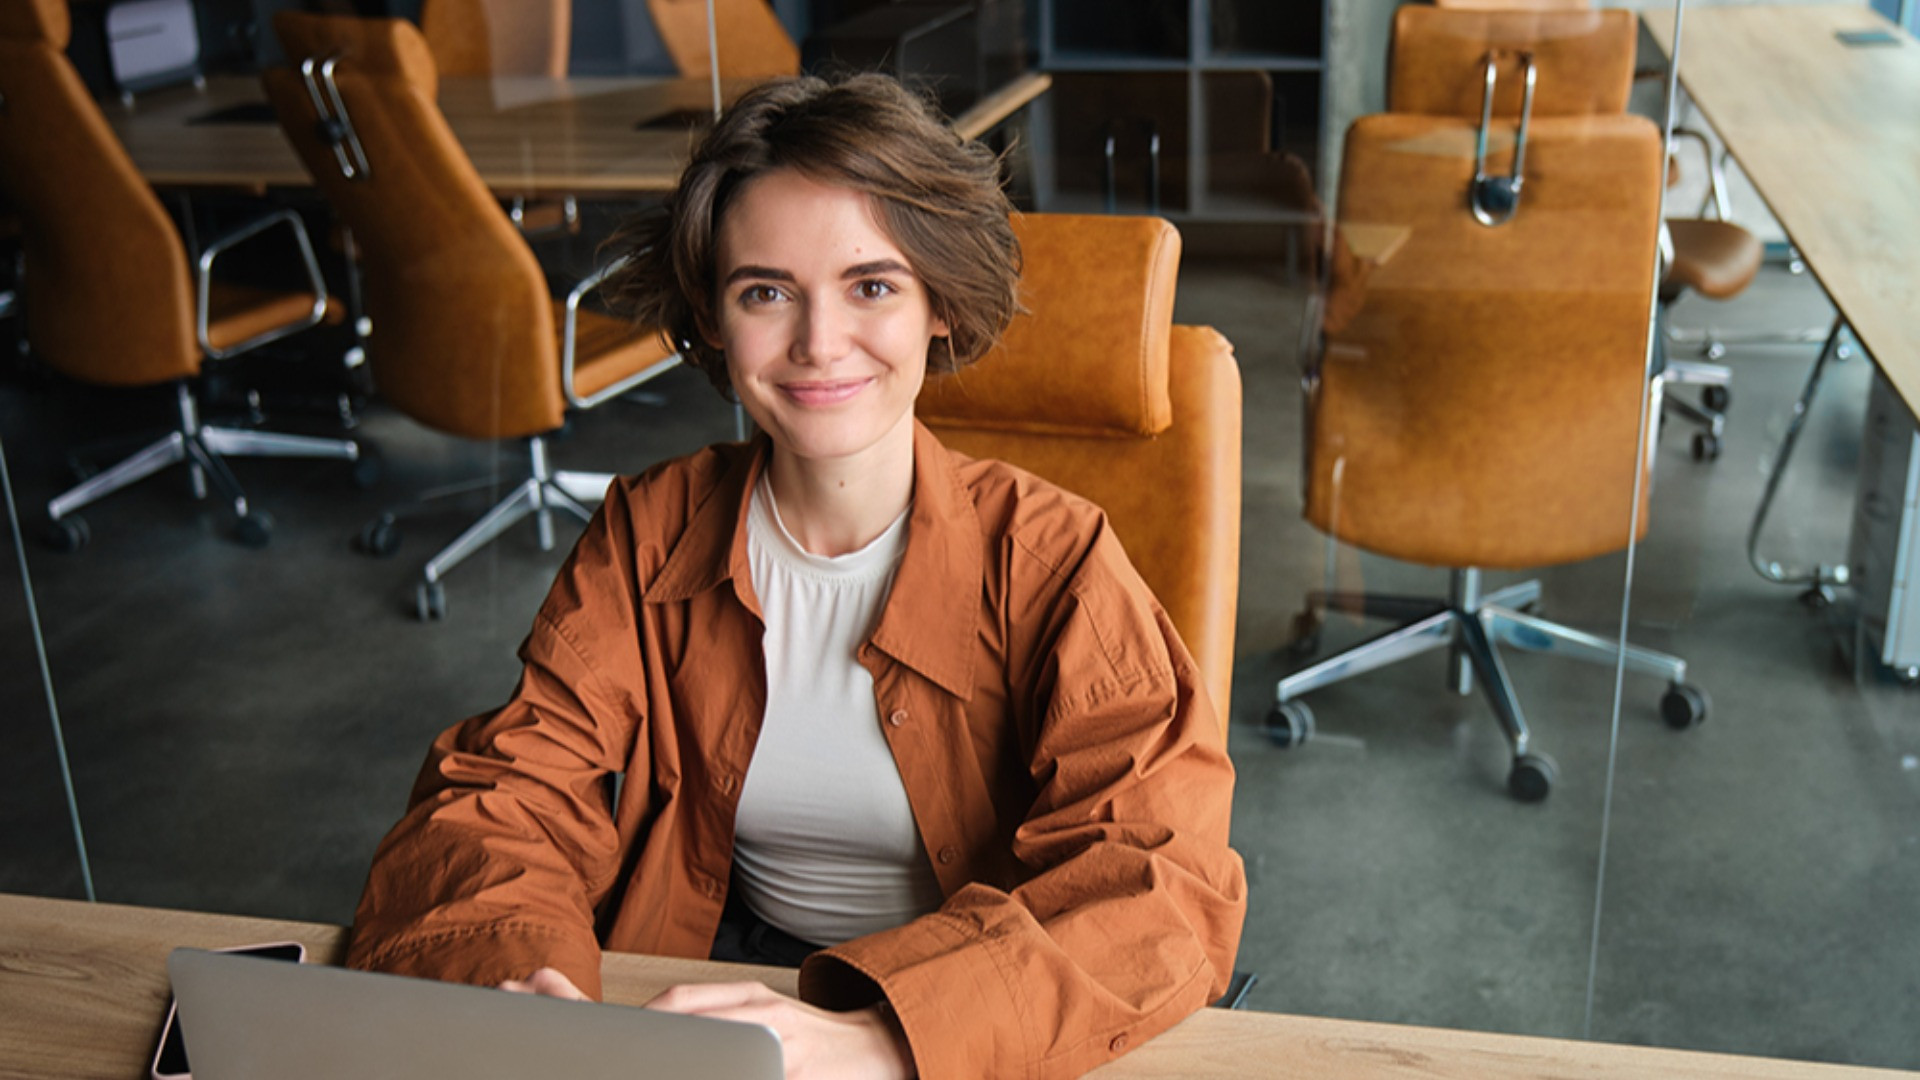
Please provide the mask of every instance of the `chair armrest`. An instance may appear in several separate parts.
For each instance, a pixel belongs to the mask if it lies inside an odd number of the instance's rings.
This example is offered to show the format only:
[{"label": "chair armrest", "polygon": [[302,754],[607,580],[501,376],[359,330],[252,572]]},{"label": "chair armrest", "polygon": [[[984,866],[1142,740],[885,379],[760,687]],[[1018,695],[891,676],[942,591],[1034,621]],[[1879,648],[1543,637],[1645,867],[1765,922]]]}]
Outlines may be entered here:
[{"label": "chair armrest", "polygon": [[1676,144],[1682,139],[1693,141],[1699,146],[1707,169],[1710,203],[1716,218],[1725,221],[1732,221],[1731,207],[1725,183],[1723,160],[1714,156],[1711,143],[1704,133],[1696,129],[1682,126],[1675,126],[1672,133]]},{"label": "chair armrest", "polygon": [[591,395],[583,396],[576,391],[575,378],[577,359],[577,332],[579,305],[584,298],[629,261],[628,256],[621,256],[598,269],[575,285],[569,293],[565,303],[562,332],[562,388],[564,397],[570,406],[580,409],[590,409],[605,401],[623,394],[680,364],[683,360],[677,352],[622,379]]},{"label": "chair armrest", "polygon": [[[321,321],[327,309],[328,295],[309,237],[298,215],[289,208],[266,215],[233,230],[213,241],[201,253],[198,260],[196,319],[196,330],[200,347],[208,357],[219,359],[250,350],[273,340],[310,328]],[[291,229],[300,252],[314,299],[312,310],[304,320],[273,329],[225,349],[215,348],[210,340],[212,273],[215,262],[221,255],[273,227],[283,224]]]}]

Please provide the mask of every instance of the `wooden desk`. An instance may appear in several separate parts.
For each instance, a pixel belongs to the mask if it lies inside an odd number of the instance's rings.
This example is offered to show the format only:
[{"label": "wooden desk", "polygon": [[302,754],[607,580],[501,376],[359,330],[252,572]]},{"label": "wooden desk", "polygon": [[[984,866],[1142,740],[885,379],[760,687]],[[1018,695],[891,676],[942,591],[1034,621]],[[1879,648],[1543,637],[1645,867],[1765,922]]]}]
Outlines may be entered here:
[{"label": "wooden desk", "polygon": [[[176,946],[215,947],[290,939],[305,942],[315,962],[339,962],[344,931],[333,926],[0,895],[0,1078],[137,1078],[150,1057],[166,1004],[165,955]],[[1711,1080],[1833,1080],[1910,1075],[1877,1070],[1247,1012],[1204,1011],[1091,1075],[1099,1080],[1214,1078],[1238,1076],[1492,1080],[1573,1076],[1588,1080],[1643,1080],[1648,1077]],[[754,977],[791,993],[793,971],[614,954],[605,958],[603,974],[608,1001],[636,1004],[673,983]]]},{"label": "wooden desk", "polygon": [[[704,78],[441,79],[439,102],[450,126],[486,184],[498,195],[607,195],[670,192],[685,163],[690,146],[689,128],[678,123],[642,128],[645,122],[679,113],[698,114],[710,110],[710,83]],[[197,122],[228,109],[265,107],[265,94],[254,77],[225,76],[209,78],[204,91],[183,87],[142,96],[131,109],[105,102],[102,110],[142,175],[157,186],[261,188],[311,186],[310,178],[271,118],[222,122]],[[1035,73],[1019,77],[955,119],[954,126],[968,137],[977,137],[1047,90],[1051,76]],[[744,80],[723,83],[723,96],[731,100],[752,84]]]},{"label": "wooden desk", "polygon": [[[1920,411],[1920,204],[1920,43],[1865,6],[1689,6],[1682,31],[1679,79],[1754,185],[1856,335],[1910,410]],[[1889,29],[1899,37],[1898,44],[1848,47],[1835,38],[1836,30]],[[1657,42],[1671,55],[1672,13],[1648,12],[1644,18]]]}]

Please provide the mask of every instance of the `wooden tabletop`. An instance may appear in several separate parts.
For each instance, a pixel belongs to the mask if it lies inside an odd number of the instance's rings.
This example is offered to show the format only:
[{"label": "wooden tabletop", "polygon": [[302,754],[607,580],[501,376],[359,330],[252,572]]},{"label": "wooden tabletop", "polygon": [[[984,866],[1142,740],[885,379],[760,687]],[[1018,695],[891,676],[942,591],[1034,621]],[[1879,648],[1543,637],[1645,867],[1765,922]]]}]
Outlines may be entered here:
[{"label": "wooden tabletop", "polygon": [[[1688,7],[1682,29],[1680,78],[1692,100],[1722,138],[1841,313],[1910,409],[1920,409],[1920,193],[1920,43],[1865,6],[1738,6]],[[1645,19],[1657,42],[1671,54],[1672,12],[1647,12]],[[1893,34],[1893,44],[1848,46],[1837,32],[1876,29]]]},{"label": "wooden tabletop", "polygon": [[[336,926],[0,895],[0,1078],[134,1080],[152,1055],[166,1004],[165,956],[175,947],[218,947],[293,940],[307,944],[311,962],[338,963],[345,933]],[[1641,1080],[1654,1076],[1679,1080],[1863,1080],[1912,1074],[1740,1057],[1271,1014],[1208,1009],[1089,1075],[1099,1080],[1195,1080],[1234,1076],[1446,1080],[1535,1080],[1546,1077],[1578,1077],[1582,1080]],[[794,989],[793,971],[610,953],[602,965],[606,999],[636,1005],[672,984],[757,978],[786,993]]]},{"label": "wooden tabletop", "polygon": [[[686,121],[711,113],[710,82],[704,78],[442,78],[438,101],[453,131],[486,184],[498,195],[604,195],[667,192],[675,185],[698,129]],[[105,102],[102,110],[142,175],[157,186],[257,188],[310,186],[311,181],[274,121],[257,78],[216,75],[203,88],[181,87],[141,96],[131,108]],[[1051,77],[1034,72],[1014,80],[954,119],[955,129],[975,138],[1047,90]],[[723,82],[723,97],[732,100],[752,84],[747,81]]]}]

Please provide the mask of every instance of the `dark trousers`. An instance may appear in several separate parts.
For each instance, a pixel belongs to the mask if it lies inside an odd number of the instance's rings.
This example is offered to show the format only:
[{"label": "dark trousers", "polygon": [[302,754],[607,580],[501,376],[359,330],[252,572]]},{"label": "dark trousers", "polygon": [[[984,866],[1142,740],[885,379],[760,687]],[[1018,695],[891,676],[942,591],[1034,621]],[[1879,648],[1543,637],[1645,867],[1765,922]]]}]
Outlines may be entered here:
[{"label": "dark trousers", "polygon": [[820,950],[822,946],[800,939],[759,919],[736,894],[729,895],[710,955],[716,961],[797,968],[808,955]]}]

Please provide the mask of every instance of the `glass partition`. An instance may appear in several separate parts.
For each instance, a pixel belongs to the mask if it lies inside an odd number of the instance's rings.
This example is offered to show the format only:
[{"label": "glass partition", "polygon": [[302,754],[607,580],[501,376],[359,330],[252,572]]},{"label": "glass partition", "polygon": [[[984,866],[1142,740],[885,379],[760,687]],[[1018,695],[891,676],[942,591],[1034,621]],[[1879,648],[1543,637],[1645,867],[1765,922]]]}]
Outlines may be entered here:
[{"label": "glass partition", "polygon": [[[1326,65],[1313,286],[1305,289],[1306,341],[1279,332],[1271,368],[1244,359],[1264,338],[1240,339],[1249,393],[1239,681],[1235,687],[1236,837],[1254,885],[1242,965],[1263,973],[1250,1001],[1283,1011],[1573,1038],[1585,1036],[1614,706],[1612,653],[1631,537],[1658,216],[1659,124],[1624,114],[1633,60],[1631,15],[1579,12],[1510,21],[1421,7],[1335,11]],[[1664,682],[1637,685],[1626,723],[1655,718]]]},{"label": "glass partition", "polygon": [[0,408],[0,489],[7,496],[0,503],[6,526],[0,536],[0,642],[0,692],[10,704],[5,723],[0,725],[0,823],[0,891],[71,897],[84,897],[89,890],[84,857],[70,815],[62,740],[50,712],[50,688],[42,676],[40,645],[28,578],[23,574],[10,465],[11,433],[18,410],[10,403]]},{"label": "glass partition", "polygon": [[[1688,659],[1689,680],[1713,696],[1710,722],[1681,736],[1621,717],[1602,916],[1597,927],[1593,1038],[1899,1068],[1920,1068],[1915,982],[1920,966],[1920,912],[1909,900],[1920,880],[1920,697],[1913,686],[1920,659],[1902,620],[1912,608],[1915,523],[1911,317],[1890,316],[1883,284],[1909,264],[1914,225],[1904,210],[1906,106],[1920,80],[1916,43],[1869,7],[1689,6],[1679,45],[1681,85],[1668,215],[1681,286],[1663,307],[1669,407],[1656,454],[1649,531],[1638,552],[1624,616],[1635,637]],[[1747,244],[1751,281],[1699,276],[1730,261]],[[1778,73],[1792,65],[1795,92],[1780,95]],[[1804,184],[1847,176],[1816,195]]]},{"label": "glass partition", "polygon": [[[372,76],[347,62],[312,79],[320,101],[337,100],[344,160],[377,176],[470,165],[496,194],[465,230],[500,240],[495,257],[444,252],[417,260],[363,223],[445,230],[453,197],[416,200],[412,212],[336,212],[352,184],[318,188],[296,157],[253,158],[280,139],[258,75],[244,59],[205,72],[205,85],[154,88],[123,107],[103,85],[100,106],[138,169],[160,173],[161,209],[189,255],[212,249],[235,227],[282,208],[298,214],[337,310],[326,325],[214,365],[193,385],[197,421],[234,430],[357,440],[365,461],[228,457],[250,514],[269,516],[265,537],[245,534],[219,484],[202,500],[179,465],[62,515],[68,530],[49,528],[49,501],[163,435],[179,415],[172,387],[102,388],[33,355],[0,384],[0,417],[26,541],[25,580],[9,533],[0,578],[0,684],[9,698],[0,804],[0,890],[76,897],[84,891],[33,642],[44,637],[100,900],[347,923],[376,843],[398,817],[431,737],[457,720],[500,703],[519,675],[515,651],[582,523],[560,511],[546,549],[530,517],[442,572],[427,604],[423,567],[531,475],[529,440],[452,433],[432,401],[466,395],[483,415],[524,409],[510,318],[485,309],[430,330],[409,324],[398,306],[440,303],[414,294],[424,276],[459,275],[481,296],[488,266],[511,263],[561,299],[613,253],[602,245],[684,160],[687,131],[714,112],[709,80],[679,77],[638,4],[584,9],[575,26],[592,35],[591,73],[571,79],[518,72],[470,75],[442,56],[437,117],[422,120],[412,147],[397,147],[383,129],[417,119],[367,91]],[[698,373],[680,368],[591,409],[574,409],[544,448],[552,469],[627,473],[735,434],[734,413]],[[218,259],[216,278],[260,287],[306,285],[291,229],[282,226]],[[409,363],[462,349],[469,380],[422,384]],[[460,153],[436,164],[433,132],[449,130]],[[611,55],[612,25],[649,43]],[[234,193],[254,181],[226,176],[264,168],[265,195]],[[285,86],[303,103],[310,88],[288,67]],[[29,579],[39,604],[36,628],[22,597]],[[128,321],[124,346],[138,352],[141,330]],[[175,179],[184,163],[217,179]],[[84,73],[95,42],[75,40]],[[272,41],[266,60],[294,54]]]},{"label": "glass partition", "polygon": [[[1003,0],[976,6],[975,38],[919,35],[937,95],[959,112],[1023,73],[1048,76],[1046,92],[991,130],[1023,210],[1165,215],[1184,235],[1176,322],[1214,326],[1235,345],[1243,396],[1239,589],[1228,746],[1237,768],[1234,838],[1252,885],[1239,967],[1258,976],[1246,1006],[1293,1013],[1914,1067],[1920,920],[1912,916],[1920,709],[1884,656],[1890,631],[1899,563],[1876,530],[1900,495],[1900,427],[1863,340],[1839,337],[1804,428],[1789,419],[1835,313],[1819,251],[1794,249],[1764,175],[1746,175],[1737,133],[1713,126],[1753,100],[1681,99],[1674,117],[1705,140],[1661,144],[1669,104],[1660,78],[1634,80],[1627,100],[1568,104],[1568,72],[1589,70],[1576,42],[1618,30],[1601,13],[1532,48],[1496,43],[1491,113],[1481,120],[1489,44],[1430,26],[1443,102],[1408,105],[1389,74],[1398,7],[1327,0],[1300,14],[1248,0],[1120,4]],[[425,425],[381,389],[380,332],[349,320],[234,366],[210,387],[207,417],[368,443],[383,466],[370,489],[343,462],[237,461],[249,502],[275,519],[265,548],[231,541],[232,510],[170,471],[89,507],[86,549],[59,553],[37,543],[48,499],[171,420],[172,398],[28,377],[0,385],[0,416],[29,547],[0,574],[0,688],[10,692],[0,889],[77,896],[79,873],[23,592],[32,582],[102,900],[345,922],[433,735],[506,696],[519,672],[514,652],[579,526],[561,515],[548,551],[522,522],[444,575],[441,618],[421,590],[424,563],[529,474],[525,441],[465,439]],[[568,81],[443,82],[440,104],[556,117],[533,130],[456,138],[521,170],[493,194],[531,225],[525,243],[558,296],[608,256],[602,242],[650,193],[542,182],[560,136],[614,115],[613,159],[648,139],[682,144],[714,103],[704,76],[673,83],[673,107],[641,115],[620,99],[635,78],[678,75],[640,5],[575,2],[573,28],[593,38]],[[572,418],[546,448],[557,467],[627,472],[736,434],[734,410],[684,368]],[[1695,216],[1724,170],[1730,215],[1766,240],[1769,259],[1740,300],[1657,299],[1652,269],[1665,160],[1678,161],[1664,216]],[[900,63],[881,4],[776,4],[790,33],[849,62]],[[1746,529],[1791,430],[1799,448],[1776,493],[1760,563],[1846,565],[1854,577],[1812,607],[1747,565]],[[349,275],[349,253],[366,253],[309,183],[273,181],[267,201],[299,210],[337,297],[362,306],[378,274]],[[1816,334],[1789,344],[1727,344],[1733,400],[1717,433],[1662,403],[1718,401],[1698,337],[1753,325]],[[1653,5],[1631,29],[1630,69],[1656,68],[1677,12]],[[1623,632],[1643,653],[1623,672],[1603,645]],[[1659,311],[1658,393],[1648,376],[1648,312]],[[235,210],[189,210],[205,242]],[[416,494],[477,481],[463,496],[415,509]],[[1684,46],[1722,36],[1689,13]],[[1719,436],[1718,459],[1694,460],[1700,432]]]}]

